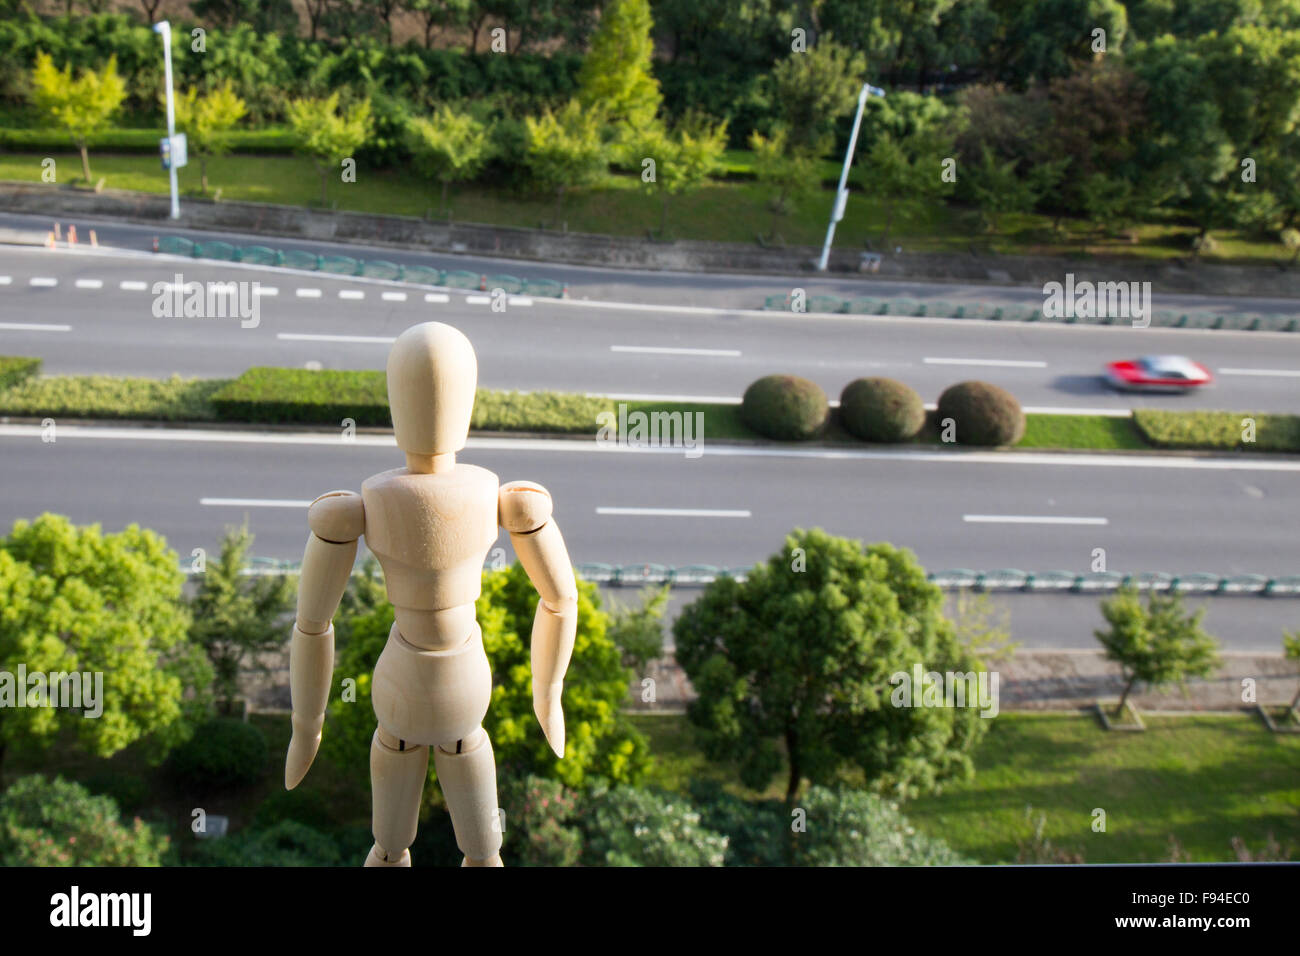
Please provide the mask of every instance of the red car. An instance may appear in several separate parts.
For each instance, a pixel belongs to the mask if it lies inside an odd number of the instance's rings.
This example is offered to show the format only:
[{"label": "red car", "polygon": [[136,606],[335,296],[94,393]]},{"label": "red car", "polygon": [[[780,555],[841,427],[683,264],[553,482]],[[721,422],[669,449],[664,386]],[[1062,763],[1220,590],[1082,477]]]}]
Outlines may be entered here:
[{"label": "red car", "polygon": [[1183,356],[1171,355],[1159,355],[1109,363],[1106,367],[1105,378],[1107,383],[1116,389],[1159,392],[1186,392],[1212,385],[1214,380],[1212,373],[1206,367]]}]

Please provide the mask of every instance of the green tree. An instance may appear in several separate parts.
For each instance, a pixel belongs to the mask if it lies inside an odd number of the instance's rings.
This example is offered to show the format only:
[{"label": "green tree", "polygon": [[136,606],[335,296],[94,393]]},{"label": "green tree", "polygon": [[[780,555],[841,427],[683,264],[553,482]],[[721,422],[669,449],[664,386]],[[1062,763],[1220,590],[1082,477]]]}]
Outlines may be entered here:
[{"label": "green tree", "polygon": [[200,97],[196,88],[192,87],[183,95],[174,99],[176,129],[186,132],[188,149],[199,158],[201,177],[201,191],[205,196],[208,188],[207,163],[209,159],[227,154],[230,150],[231,140],[230,132],[248,110],[245,101],[235,94],[231,82],[228,82]]},{"label": "green tree", "polygon": [[1030,213],[1041,197],[1059,183],[1068,159],[1062,159],[1033,166],[1026,175],[1019,171],[1015,160],[1003,162],[994,157],[987,145],[983,151],[980,162],[969,174],[969,189],[989,230],[996,233],[1003,215],[1010,213]]},{"label": "green tree", "polygon": [[580,816],[584,834],[583,861],[587,866],[656,867],[724,866],[728,838],[703,826],[700,814],[690,803],[678,796],[651,790],[623,786],[610,789],[597,788],[582,798]]},{"label": "green tree", "polygon": [[205,651],[214,671],[213,692],[231,713],[240,690],[240,675],[247,664],[266,670],[260,655],[282,649],[287,635],[285,616],[294,605],[296,590],[294,579],[286,575],[266,575],[250,576],[242,574],[254,538],[245,525],[226,529],[217,561],[206,564],[190,606],[192,618],[189,638]]},{"label": "green tree", "polygon": [[547,109],[540,118],[526,117],[527,141],[526,162],[533,176],[545,189],[554,191],[556,198],[555,223],[560,224],[565,190],[597,182],[608,170],[608,149],[601,139],[599,121],[595,113],[585,110],[577,100],[571,100],[558,114]]},{"label": "green tree", "polygon": [[443,210],[447,210],[447,193],[450,182],[473,180],[489,157],[489,136],[485,126],[468,113],[458,113],[444,105],[430,118],[419,117],[412,120],[408,127],[407,141],[417,168],[422,174],[439,181],[442,188],[441,201]]},{"label": "green tree", "polygon": [[322,205],[328,204],[327,187],[329,176],[338,169],[344,159],[353,158],[356,152],[369,138],[372,132],[371,106],[368,99],[356,103],[345,113],[339,113],[339,94],[335,92],[325,99],[302,98],[291,101],[288,106],[287,117],[301,152],[313,159],[321,175]]},{"label": "green tree", "polygon": [[[642,170],[642,180],[649,190],[659,194],[661,201],[660,237],[666,234],[669,203],[671,197],[683,194],[699,187],[717,170],[726,147],[726,121],[715,123],[701,114],[688,112],[669,134],[657,122],[640,131],[631,133],[627,145],[628,153]],[[644,163],[645,159],[654,159],[653,176],[647,181],[648,170]]]},{"label": "green tree", "polygon": [[1176,593],[1150,592],[1144,608],[1137,589],[1129,586],[1101,603],[1101,611],[1109,627],[1093,632],[1104,649],[1106,658],[1120,665],[1125,685],[1115,713],[1120,716],[1132,690],[1141,681],[1154,688],[1191,678],[1208,676],[1218,665],[1215,639],[1201,628],[1204,608],[1189,614],[1184,613],[1181,596]]},{"label": "green tree", "polygon": [[91,176],[88,158],[87,140],[89,136],[107,128],[111,119],[118,111],[126,95],[126,85],[118,73],[116,57],[112,55],[100,71],[85,69],[78,78],[73,79],[71,63],[58,71],[49,53],[38,52],[31,79],[32,104],[45,120],[70,134],[80,153],[85,181],[89,184]]},{"label": "green tree", "polygon": [[[636,783],[646,771],[649,760],[647,742],[620,713],[633,675],[621,665],[619,650],[607,634],[608,616],[600,607],[597,586],[580,580],[577,639],[565,686],[563,703],[567,730],[565,759],[557,758],[546,743],[533,713],[529,643],[537,596],[521,566],[516,564],[509,570],[484,572],[477,613],[494,679],[492,701],[484,723],[504,776],[521,777],[531,772],[579,788],[590,775],[616,782]],[[376,720],[370,703],[371,675],[393,624],[392,606],[385,604],[347,623],[348,641],[337,651],[334,680],[321,749],[334,762],[353,771],[366,766]],[[343,697],[343,680],[355,681],[354,700]],[[435,779],[435,766],[430,760],[430,780]]]},{"label": "green tree", "polygon": [[471,0],[404,0],[402,5],[405,10],[418,16],[422,24],[425,47],[431,49],[434,30],[441,27],[465,27],[470,8],[474,5]]},{"label": "green tree", "polygon": [[647,663],[662,656],[664,640],[663,617],[671,591],[670,586],[666,584],[658,588],[648,588],[642,593],[640,607],[611,605],[611,622],[608,629],[609,637],[622,652],[622,664],[639,674],[644,673]]},{"label": "green tree", "polygon": [[56,777],[50,781],[39,775],[21,777],[0,795],[0,867],[34,866],[39,867],[79,866],[104,867],[161,866],[170,840],[136,817],[129,827],[120,821],[118,807],[111,798],[93,795],[79,784]]},{"label": "green tree", "polygon": [[792,149],[789,143],[789,131],[779,123],[766,138],[756,130],[750,134],[749,145],[755,156],[754,163],[757,180],[775,191],[768,203],[772,216],[768,240],[776,240],[778,217],[787,215],[800,200],[810,195],[818,188],[817,175],[817,158],[804,149]]},{"label": "green tree", "polygon": [[32,521],[16,521],[8,538],[0,538],[0,670],[16,675],[21,664],[29,675],[78,672],[102,675],[101,716],[86,718],[89,701],[81,710],[48,706],[15,707],[12,700],[0,705],[0,766],[7,745],[36,753],[49,748],[66,732],[94,756],[107,757],[145,737],[156,746],[158,756],[190,735],[194,720],[210,707],[208,689],[213,674],[200,649],[186,639],[189,618],[181,600],[182,581],[175,554],[157,534],[130,524],[123,532],[103,535],[98,525],[77,527],[61,516],[46,514]]},{"label": "green tree", "polygon": [[652,70],[653,43],[650,35],[653,28],[649,0],[612,0],[604,9],[580,72],[578,98],[583,108],[598,114],[607,122],[633,130],[645,129],[658,114],[662,98]]},{"label": "green tree", "polygon": [[865,78],[866,62],[862,55],[851,51],[825,35],[807,52],[792,52],[775,66],[771,74],[772,96],[777,105],[777,110],[789,133],[789,147],[806,149],[817,155],[825,154],[831,147],[831,132],[836,121],[856,108],[856,101]]},{"label": "green tree", "polygon": [[981,664],[957,642],[952,624],[941,614],[942,595],[910,553],[883,543],[867,546],[815,530],[791,533],[781,551],[753,569],[743,584],[728,576],[715,581],[675,621],[676,656],[699,696],[688,711],[708,758],[738,764],[744,785],[761,790],[781,768],[783,743],[788,769],[786,800],[793,803],[803,779],[826,782],[844,765],[860,767],[874,789],[905,796],[935,790],[948,781],[973,775],[972,752],[988,726],[973,707],[894,706],[892,676],[911,673],[915,663],[930,671],[977,673]]}]

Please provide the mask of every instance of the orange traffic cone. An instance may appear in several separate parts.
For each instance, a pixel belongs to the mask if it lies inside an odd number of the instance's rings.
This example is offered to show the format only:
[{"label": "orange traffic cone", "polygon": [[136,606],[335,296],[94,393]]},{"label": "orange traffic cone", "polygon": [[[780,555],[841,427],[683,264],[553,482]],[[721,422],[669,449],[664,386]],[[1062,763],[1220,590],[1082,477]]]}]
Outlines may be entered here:
[{"label": "orange traffic cone", "polygon": [[56,240],[54,231],[50,231],[47,235],[46,247],[52,250],[56,248]]},{"label": "orange traffic cone", "polygon": [[53,235],[56,240],[61,240],[62,236],[61,231],[61,225],[57,221],[54,225]]},{"label": "orange traffic cone", "polygon": [[69,247],[75,246],[77,241],[75,225],[69,225],[67,242]]},{"label": "orange traffic cone", "polygon": [[96,248],[98,247],[97,238],[95,230],[91,229],[89,232],[90,240],[92,247]]}]

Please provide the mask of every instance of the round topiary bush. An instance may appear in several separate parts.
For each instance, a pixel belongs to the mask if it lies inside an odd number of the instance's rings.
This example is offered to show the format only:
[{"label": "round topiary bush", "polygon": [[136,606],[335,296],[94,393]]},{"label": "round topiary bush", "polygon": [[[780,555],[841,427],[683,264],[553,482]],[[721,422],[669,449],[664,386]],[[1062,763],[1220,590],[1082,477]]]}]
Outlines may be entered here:
[{"label": "round topiary bush", "polygon": [[755,381],[745,391],[741,408],[741,416],[744,423],[757,432],[772,439],[791,441],[807,440],[821,433],[825,426],[829,407],[825,393],[818,385],[804,378],[788,375],[769,375]]},{"label": "round topiary bush", "polygon": [[859,378],[848,384],[842,392],[840,402],[840,418],[845,428],[856,437],[873,442],[901,442],[909,440],[919,433],[925,422],[925,410],[921,398],[913,389],[898,381],[886,378]]},{"label": "round topiary bush", "polygon": [[1011,393],[997,386],[977,381],[969,381],[954,385],[945,390],[938,401],[937,422],[942,434],[947,419],[951,419],[955,425],[955,438],[961,444],[985,446],[1013,445],[1023,437],[1025,429],[1025,417],[1019,403]]},{"label": "round topiary bush", "polygon": [[266,770],[268,751],[264,737],[256,727],[234,718],[217,718],[198,727],[191,739],[171,753],[169,760],[170,774],[183,786],[201,789],[218,789],[238,787],[254,783],[262,777]]}]

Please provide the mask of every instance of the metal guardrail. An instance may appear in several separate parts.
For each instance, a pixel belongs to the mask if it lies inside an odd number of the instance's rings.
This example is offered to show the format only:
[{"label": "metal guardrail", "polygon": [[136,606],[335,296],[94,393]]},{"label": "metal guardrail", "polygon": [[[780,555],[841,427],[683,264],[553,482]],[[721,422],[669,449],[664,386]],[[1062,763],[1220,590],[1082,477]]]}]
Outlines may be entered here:
[{"label": "metal guardrail", "polygon": [[[1078,318],[1047,318],[1040,307],[1018,304],[965,303],[955,304],[939,301],[921,302],[903,298],[866,298],[844,299],[832,296],[816,295],[807,297],[802,310],[795,311],[793,295],[769,295],[764,302],[764,310],[792,312],[799,314],[854,314],[914,317],[968,318],[998,321],[1039,322],[1047,324],[1127,324],[1130,319],[1107,316]],[[1162,311],[1152,313],[1150,326],[1205,329],[1300,332],[1300,316],[1281,314],[1222,314],[1197,311]]]},{"label": "metal guardrail", "polygon": [[[1031,572],[1011,568],[990,570],[953,569],[927,573],[927,580],[946,590],[963,590],[1038,593],[1110,593],[1130,585],[1141,591],[1164,591],[1187,594],[1246,595],[1300,597],[1300,575],[1270,577],[1262,574],[1221,575],[1210,573],[1175,574],[1164,572],[1078,572],[1063,570]],[[575,565],[575,573],[586,581],[614,586],[638,586],[658,584],[704,586],[726,575],[742,582],[751,568],[704,565],[674,566],[654,563],[618,564],[588,562]],[[301,562],[257,557],[251,558],[242,573],[248,575],[298,574]],[[192,561],[180,563],[180,570],[187,575],[197,574]],[[487,561],[483,570],[500,569],[500,565]]]},{"label": "metal guardrail", "polygon": [[198,243],[175,235],[155,238],[153,251],[187,257],[285,267],[348,276],[359,276],[450,288],[490,291],[500,288],[509,294],[556,298],[567,297],[567,286],[553,279],[526,279],[504,274],[486,274],[464,270],[444,270],[420,265],[408,266],[383,260],[367,260],[338,255],[322,255],[302,250],[279,250],[260,245],[236,246],[220,241]]}]

